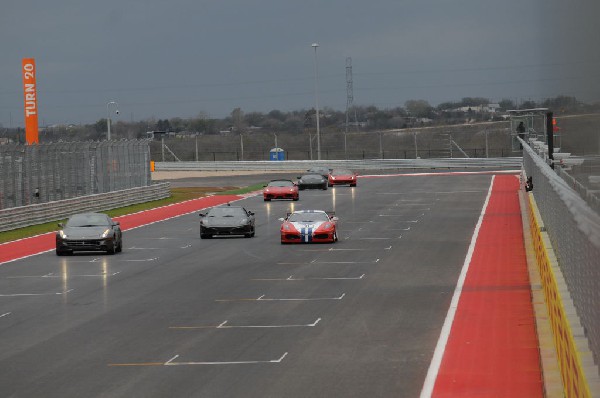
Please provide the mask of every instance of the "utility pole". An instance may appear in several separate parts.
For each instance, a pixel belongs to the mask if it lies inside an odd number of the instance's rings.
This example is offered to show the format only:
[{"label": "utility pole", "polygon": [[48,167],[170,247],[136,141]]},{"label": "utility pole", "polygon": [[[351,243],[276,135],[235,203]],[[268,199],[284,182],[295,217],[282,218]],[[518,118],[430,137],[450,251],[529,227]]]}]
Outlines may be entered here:
[{"label": "utility pole", "polygon": [[344,138],[344,145],[345,159],[348,159],[347,150],[347,139],[349,120],[349,114],[350,110],[353,106],[353,87],[352,64],[352,60],[349,56],[346,59],[346,72],[347,94],[347,99],[345,127]]}]

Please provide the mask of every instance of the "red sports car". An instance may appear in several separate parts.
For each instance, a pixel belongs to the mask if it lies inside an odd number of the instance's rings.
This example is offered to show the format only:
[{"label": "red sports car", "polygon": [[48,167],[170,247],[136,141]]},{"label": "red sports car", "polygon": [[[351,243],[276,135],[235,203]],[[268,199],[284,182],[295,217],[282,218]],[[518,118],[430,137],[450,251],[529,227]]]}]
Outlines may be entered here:
[{"label": "red sports car", "polygon": [[299,200],[299,192],[298,187],[295,183],[290,180],[273,180],[267,184],[269,185],[264,186],[263,195],[264,201],[269,201],[272,199],[291,199],[295,201]]},{"label": "red sports car", "polygon": [[286,218],[279,218],[282,222],[281,231],[281,244],[290,243],[333,242],[338,241],[336,223],[339,219],[331,212],[327,212],[320,210],[300,210],[288,214]]},{"label": "red sports car", "polygon": [[349,170],[338,169],[334,169],[329,175],[328,180],[328,186],[331,187],[335,185],[344,185],[348,184],[352,187],[355,187],[357,183],[357,174]]}]

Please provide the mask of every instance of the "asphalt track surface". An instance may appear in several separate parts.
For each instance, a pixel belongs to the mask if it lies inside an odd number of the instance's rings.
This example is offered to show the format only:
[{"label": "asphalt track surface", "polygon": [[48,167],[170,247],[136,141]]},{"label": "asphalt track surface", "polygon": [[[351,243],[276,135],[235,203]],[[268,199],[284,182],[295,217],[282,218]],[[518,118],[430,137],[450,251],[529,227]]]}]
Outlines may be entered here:
[{"label": "asphalt track surface", "polygon": [[[237,202],[256,213],[257,231],[256,238],[218,238],[200,241],[197,213],[186,215],[124,232],[124,252],[114,256],[90,253],[58,258],[51,251],[0,266],[0,395],[8,397],[384,397],[416,397],[420,392],[492,177],[488,175],[361,178],[357,188],[337,187],[324,191],[302,191],[299,202],[280,201],[264,202],[259,195]],[[280,245],[279,238],[280,217],[293,208],[332,210],[340,217],[338,244]]]}]

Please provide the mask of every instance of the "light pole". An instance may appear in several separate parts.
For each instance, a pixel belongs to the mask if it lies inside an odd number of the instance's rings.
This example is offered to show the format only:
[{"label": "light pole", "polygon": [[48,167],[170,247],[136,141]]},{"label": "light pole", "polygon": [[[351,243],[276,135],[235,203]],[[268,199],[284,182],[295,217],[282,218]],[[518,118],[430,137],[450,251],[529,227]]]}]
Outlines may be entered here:
[{"label": "light pole", "polygon": [[317,43],[313,43],[312,46],[314,48],[315,56],[315,92],[316,114],[316,119],[317,141],[317,159],[321,161],[320,131],[319,109],[318,92],[318,72],[317,53],[317,49],[320,45]]},{"label": "light pole", "polygon": [[111,139],[111,128],[110,109],[110,105],[114,105],[115,110],[115,114],[119,114],[118,106],[117,102],[113,101],[111,101],[107,103],[107,140],[110,141]]}]

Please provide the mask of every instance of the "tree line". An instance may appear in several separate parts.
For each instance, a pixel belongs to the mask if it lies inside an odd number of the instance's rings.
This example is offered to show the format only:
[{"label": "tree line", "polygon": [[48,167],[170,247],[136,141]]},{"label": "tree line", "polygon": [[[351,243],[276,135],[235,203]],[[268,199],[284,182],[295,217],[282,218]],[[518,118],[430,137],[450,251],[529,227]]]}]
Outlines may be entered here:
[{"label": "tree line", "polygon": [[[591,113],[600,111],[600,103],[586,104],[570,96],[558,96],[538,102],[532,100],[524,101],[518,104],[508,99],[503,99],[493,107],[494,112],[490,111],[491,100],[480,97],[466,97],[459,101],[442,103],[434,107],[427,100],[408,100],[401,106],[382,109],[375,106],[354,106],[349,112],[336,110],[326,107],[320,111],[319,123],[322,130],[333,132],[355,131],[365,132],[420,127],[427,125],[449,125],[494,120],[503,120],[503,116],[507,110],[514,109],[548,108],[557,114]],[[161,119],[151,119],[131,122],[121,121],[111,121],[111,134],[114,139],[137,139],[146,138],[149,131],[158,131],[167,132],[171,135],[185,135],[250,134],[255,131],[288,134],[303,133],[316,127],[316,112],[314,108],[291,111],[272,110],[266,113],[258,112],[245,112],[240,108],[234,108],[226,118],[210,118],[201,111],[196,117],[188,118],[177,117]],[[40,142],[99,140],[106,139],[107,119],[101,119],[92,124],[47,126],[40,129]],[[0,136],[13,142],[23,142],[23,129],[5,129],[0,127]]]}]

